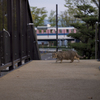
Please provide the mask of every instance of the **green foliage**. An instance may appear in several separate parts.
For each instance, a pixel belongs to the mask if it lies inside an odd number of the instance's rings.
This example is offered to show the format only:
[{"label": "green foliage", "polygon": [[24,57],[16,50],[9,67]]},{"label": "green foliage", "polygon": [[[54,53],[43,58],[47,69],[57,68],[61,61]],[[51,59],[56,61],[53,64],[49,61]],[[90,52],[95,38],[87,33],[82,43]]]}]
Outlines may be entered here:
[{"label": "green foliage", "polygon": [[99,9],[99,0],[91,0],[91,3],[94,3]]},{"label": "green foliage", "polygon": [[55,11],[51,10],[50,14],[48,18],[49,20],[47,21],[49,21],[51,26],[55,26],[56,24],[56,16]]},{"label": "green foliage", "polygon": [[95,24],[97,20],[98,22],[98,20],[97,16],[95,12],[96,12],[96,8],[93,7],[93,6],[86,4],[88,5],[82,4],[84,5],[78,5],[77,8],[77,14],[73,16],[76,18],[79,18],[84,22],[80,23],[75,23],[70,25],[74,26],[77,30],[77,33],[76,34],[74,33],[69,34],[68,36],[70,36],[76,39],[77,39],[81,41],[78,43],[70,43],[69,46],[75,49],[83,55],[86,55],[86,58],[91,59],[89,58],[94,58],[94,54],[95,50],[94,52],[95,38],[94,40],[95,34]]},{"label": "green foliage", "polygon": [[59,16],[59,20],[61,24],[61,27],[71,26],[69,25],[73,23],[77,20],[72,16],[72,15],[67,12],[69,11],[64,11],[60,13]]},{"label": "green foliage", "polygon": [[33,7],[31,7],[31,12],[33,20],[35,27],[42,25],[44,25],[44,20],[47,16],[47,10],[46,12],[45,7],[41,8]]}]

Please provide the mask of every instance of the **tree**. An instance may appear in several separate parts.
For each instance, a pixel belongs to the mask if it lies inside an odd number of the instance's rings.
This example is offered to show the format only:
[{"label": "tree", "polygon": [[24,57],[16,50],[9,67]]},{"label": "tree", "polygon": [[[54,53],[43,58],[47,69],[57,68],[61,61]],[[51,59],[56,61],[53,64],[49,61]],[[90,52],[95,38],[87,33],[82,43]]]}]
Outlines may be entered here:
[{"label": "tree", "polygon": [[73,16],[76,14],[77,10],[77,9],[76,5],[82,2],[82,0],[65,0],[66,4],[63,6],[67,7],[67,10],[62,12],[60,12],[59,17],[60,26],[63,27],[69,26],[73,23],[80,21],[80,19],[77,19]]},{"label": "tree", "polygon": [[99,0],[91,0],[91,2],[93,2],[99,9]]},{"label": "tree", "polygon": [[96,8],[88,4],[83,3],[85,4],[81,5],[77,5],[77,12],[76,12],[77,14],[73,16],[76,18],[78,18],[82,20],[84,22],[82,23],[75,23],[71,25],[73,26],[77,29],[77,33],[76,34],[74,33],[69,34],[68,36],[70,36],[76,39],[80,40],[80,42],[78,43],[69,44],[72,45],[70,46],[74,48],[79,52],[84,55],[86,55],[86,56],[89,60],[92,56],[93,59],[94,55],[94,50],[95,38],[94,40],[95,34],[95,24],[98,19],[97,17],[96,10],[97,12]]},{"label": "tree", "polygon": [[48,22],[49,21],[51,26],[55,26],[56,24],[56,13],[55,15],[56,11],[51,10],[50,14],[48,18]]},{"label": "tree", "polygon": [[59,21],[61,25],[59,26],[64,27],[69,27],[71,24],[76,22],[77,20],[78,22],[77,18],[76,20],[74,16],[69,14],[67,11],[64,11],[60,13],[59,16]]},{"label": "tree", "polygon": [[35,26],[36,27],[42,25],[44,25],[44,20],[47,16],[47,10],[46,12],[45,7],[41,8],[33,7],[31,7],[31,12],[33,20],[33,22]]}]

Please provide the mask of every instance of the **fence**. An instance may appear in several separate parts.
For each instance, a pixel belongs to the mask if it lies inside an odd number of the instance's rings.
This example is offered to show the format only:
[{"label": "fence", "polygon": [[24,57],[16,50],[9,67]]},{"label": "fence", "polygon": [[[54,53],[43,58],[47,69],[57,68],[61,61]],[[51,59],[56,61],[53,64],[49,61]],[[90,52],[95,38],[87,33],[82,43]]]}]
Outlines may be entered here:
[{"label": "fence", "polygon": [[38,48],[36,34],[35,35],[34,25],[32,25],[32,19],[29,5],[28,0],[0,0],[0,71],[1,71],[7,67],[9,67],[9,71],[10,70],[14,69],[15,64],[19,65],[18,66],[22,64],[23,61],[27,62],[31,60],[40,60],[40,56]]}]

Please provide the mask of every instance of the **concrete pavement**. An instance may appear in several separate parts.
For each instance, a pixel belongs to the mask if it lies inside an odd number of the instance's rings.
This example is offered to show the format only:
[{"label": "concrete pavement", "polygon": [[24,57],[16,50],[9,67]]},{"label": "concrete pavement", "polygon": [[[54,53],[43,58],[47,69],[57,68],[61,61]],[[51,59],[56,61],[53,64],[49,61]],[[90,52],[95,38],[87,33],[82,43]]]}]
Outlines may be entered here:
[{"label": "concrete pavement", "polygon": [[91,99],[96,100],[100,100],[100,69],[99,71],[100,62],[98,62],[95,60],[81,60],[78,64],[78,61],[76,60],[72,63],[68,63],[71,61],[64,61],[61,63],[55,63],[55,60],[49,60],[45,61],[43,60],[37,61],[39,60],[35,60],[15,70],[0,78],[0,100],[87,100]]}]

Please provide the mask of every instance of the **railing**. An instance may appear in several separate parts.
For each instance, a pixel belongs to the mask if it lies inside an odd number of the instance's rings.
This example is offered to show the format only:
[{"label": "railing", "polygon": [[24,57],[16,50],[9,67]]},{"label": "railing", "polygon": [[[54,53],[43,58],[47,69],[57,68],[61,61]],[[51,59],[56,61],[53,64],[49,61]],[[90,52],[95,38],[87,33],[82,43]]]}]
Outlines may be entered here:
[{"label": "railing", "polygon": [[25,63],[31,60],[40,60],[40,56],[38,48],[36,35],[35,33],[34,26],[32,20],[30,9],[29,5],[28,0],[0,0],[0,71],[1,71],[6,68],[9,67],[9,71],[10,70],[14,69],[16,65],[18,66],[23,64],[23,60]]}]

